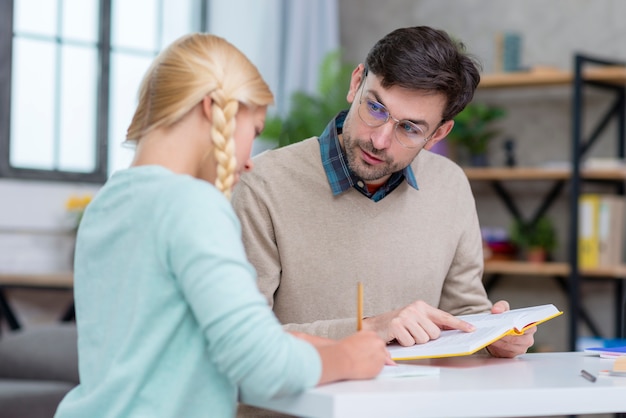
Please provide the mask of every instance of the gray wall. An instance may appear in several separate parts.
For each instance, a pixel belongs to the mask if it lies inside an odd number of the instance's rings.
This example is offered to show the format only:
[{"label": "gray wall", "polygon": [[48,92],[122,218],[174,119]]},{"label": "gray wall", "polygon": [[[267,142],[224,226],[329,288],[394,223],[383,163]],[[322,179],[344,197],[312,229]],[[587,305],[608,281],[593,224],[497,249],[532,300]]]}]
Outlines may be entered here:
[{"label": "gray wall", "polygon": [[[533,0],[515,1],[493,0],[397,0],[378,1],[367,0],[340,0],[341,40],[346,60],[353,63],[362,62],[368,50],[375,41],[398,26],[427,25],[442,29],[464,42],[468,50],[481,61],[485,74],[496,69],[496,35],[503,32],[516,32],[522,35],[522,66],[550,66],[571,71],[574,53],[583,53],[604,58],[626,60],[626,2],[619,0]],[[508,112],[507,118],[500,123],[503,135],[492,143],[489,158],[494,166],[503,164],[502,140],[507,136],[516,139],[518,165],[529,166],[570,161],[571,90],[566,87],[524,89],[504,89],[497,91],[479,91],[475,99],[505,106]],[[492,299],[506,298],[515,307],[544,303],[553,303],[567,311],[567,300],[552,279],[545,277],[510,277],[503,280],[491,293]],[[612,333],[613,288],[611,283],[592,283],[584,285],[584,302],[608,335]],[[475,183],[474,188],[481,223],[485,226],[509,227],[510,218],[505,208],[485,184]],[[550,186],[544,182],[517,182],[508,185],[526,215],[532,213]],[[538,346],[555,350],[567,350],[566,315],[541,326],[536,338]],[[549,212],[559,228],[560,247],[556,255],[557,259],[565,259],[565,249],[568,239],[567,228],[568,212],[566,193]],[[614,129],[610,129],[592,153],[592,157],[610,157],[614,149]],[[600,92],[594,92],[589,96],[588,119],[592,118],[607,106],[607,96]],[[581,327],[582,335],[587,333],[586,327]]]},{"label": "gray wall", "polygon": [[346,59],[356,62],[362,60],[372,44],[386,33],[398,27],[413,25],[427,25],[446,30],[452,35],[464,41],[470,51],[479,56],[487,72],[494,69],[494,39],[497,32],[512,31],[521,33],[524,39],[523,49],[524,63],[528,65],[550,65],[566,68],[570,66],[572,53],[579,51],[626,59],[626,25],[623,20],[626,15],[626,3],[620,0],[526,0],[522,1],[490,0],[340,0],[341,43],[346,50]]}]

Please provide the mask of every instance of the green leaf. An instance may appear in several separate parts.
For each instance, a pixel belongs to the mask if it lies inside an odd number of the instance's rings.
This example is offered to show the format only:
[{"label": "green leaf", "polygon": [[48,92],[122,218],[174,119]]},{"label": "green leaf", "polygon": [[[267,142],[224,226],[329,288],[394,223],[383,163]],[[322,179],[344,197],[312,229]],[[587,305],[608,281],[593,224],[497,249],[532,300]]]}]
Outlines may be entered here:
[{"label": "green leaf", "polygon": [[[340,50],[329,52],[323,59],[319,69],[317,92],[311,94],[300,91],[294,92],[290,98],[289,110],[286,117],[280,120],[280,125],[271,119],[269,127],[266,119],[266,127],[263,133],[263,137],[270,138],[270,134],[278,139],[278,146],[282,147],[321,134],[331,119],[340,111],[349,107],[346,98],[352,73],[354,66],[342,62]],[[275,127],[280,127],[277,133]]]},{"label": "green leaf", "polygon": [[501,132],[491,126],[493,122],[506,116],[506,111],[502,108],[495,106],[488,105],[484,103],[472,102],[454,118],[455,124],[452,130],[447,137],[451,142],[456,143],[466,148],[473,155],[478,155],[486,152],[490,141]]},{"label": "green leaf", "polygon": [[555,228],[550,218],[543,216],[537,220],[534,224],[528,223],[518,219],[514,220],[509,230],[509,238],[512,243],[522,249],[534,248],[539,247],[551,252],[557,247],[557,236]]}]

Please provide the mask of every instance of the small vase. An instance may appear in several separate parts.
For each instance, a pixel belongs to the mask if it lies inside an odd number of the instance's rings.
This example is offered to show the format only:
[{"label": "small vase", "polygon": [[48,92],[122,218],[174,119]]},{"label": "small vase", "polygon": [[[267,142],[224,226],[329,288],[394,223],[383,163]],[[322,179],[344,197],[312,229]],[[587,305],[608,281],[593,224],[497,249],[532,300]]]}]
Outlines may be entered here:
[{"label": "small vase", "polygon": [[527,261],[534,263],[542,263],[546,261],[547,261],[547,253],[545,249],[541,248],[529,248],[526,252],[526,257]]}]

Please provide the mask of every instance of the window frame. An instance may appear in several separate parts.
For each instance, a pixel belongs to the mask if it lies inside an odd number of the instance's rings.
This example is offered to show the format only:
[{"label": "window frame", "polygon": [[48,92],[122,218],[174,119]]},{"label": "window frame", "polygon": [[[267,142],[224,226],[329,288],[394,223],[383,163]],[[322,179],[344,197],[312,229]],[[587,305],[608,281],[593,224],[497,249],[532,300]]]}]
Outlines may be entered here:
[{"label": "window frame", "polygon": [[97,92],[96,103],[95,162],[94,170],[90,172],[72,172],[63,170],[22,168],[12,166],[10,160],[11,136],[11,109],[12,63],[13,40],[14,36],[13,25],[14,0],[0,2],[0,178],[59,181],[67,182],[104,183],[108,177],[108,128],[110,94],[109,90],[110,70],[111,0],[99,0],[98,59]]},{"label": "window frame", "polygon": [[[115,64],[112,38],[116,0],[98,0],[99,11],[97,48],[96,109],[94,133],[94,169],[90,172],[74,172],[57,169],[47,169],[23,168],[11,166],[11,122],[12,90],[13,50],[14,29],[13,21],[17,0],[1,0],[0,5],[0,182],[9,179],[54,181],[72,183],[87,183],[104,184],[118,163],[118,155],[110,149],[110,143],[117,140],[109,136],[121,134],[112,131],[122,128],[111,124],[116,120],[116,109],[111,109],[111,101],[116,99],[111,89],[116,81],[111,72]],[[259,68],[266,69],[265,78],[276,93],[276,99],[279,109],[289,103],[283,98],[290,97],[293,91],[310,89],[312,85],[308,71],[302,72],[302,68],[314,68],[319,66],[318,58],[307,59],[305,63],[291,69],[285,66],[292,58],[298,60],[305,59],[297,52],[310,47],[311,43],[306,36],[294,36],[293,42],[287,44],[284,37],[301,30],[302,24],[300,20],[307,13],[301,13],[301,9],[307,11],[308,7],[296,7],[286,0],[275,0],[277,9],[280,15],[279,28],[281,35],[278,39],[274,39],[276,51],[266,59],[265,54],[261,54],[262,59],[254,54],[256,50],[247,53],[258,61]],[[220,15],[223,11],[220,3],[209,0],[188,0],[196,12],[192,17],[192,31],[210,32],[223,36],[229,36],[229,31],[238,25],[229,24],[222,28],[214,23],[221,21],[208,18]],[[315,16],[325,16],[321,23],[326,22],[327,12],[334,8],[322,4]],[[162,6],[167,0],[153,0]],[[337,46],[327,39],[325,44],[332,44],[331,50]],[[239,46],[245,53],[246,42]],[[297,76],[284,77],[285,72]],[[337,0],[325,0],[330,3]]]}]

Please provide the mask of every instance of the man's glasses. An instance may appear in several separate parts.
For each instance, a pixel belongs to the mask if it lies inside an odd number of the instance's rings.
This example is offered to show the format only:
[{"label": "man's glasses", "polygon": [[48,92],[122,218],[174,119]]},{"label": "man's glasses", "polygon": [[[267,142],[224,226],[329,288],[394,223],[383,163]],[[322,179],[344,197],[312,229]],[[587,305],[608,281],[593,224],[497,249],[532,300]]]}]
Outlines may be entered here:
[{"label": "man's glasses", "polygon": [[418,125],[408,120],[399,120],[391,116],[389,112],[384,105],[374,100],[363,97],[363,91],[365,88],[365,79],[364,79],[359,100],[358,114],[362,121],[370,127],[379,127],[387,123],[390,119],[395,122],[394,129],[394,135],[396,140],[403,146],[407,148],[415,148],[428,142],[438,127],[434,130],[432,134],[428,137]]}]

